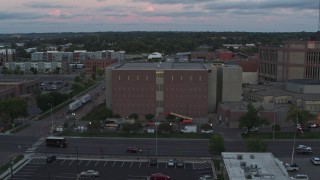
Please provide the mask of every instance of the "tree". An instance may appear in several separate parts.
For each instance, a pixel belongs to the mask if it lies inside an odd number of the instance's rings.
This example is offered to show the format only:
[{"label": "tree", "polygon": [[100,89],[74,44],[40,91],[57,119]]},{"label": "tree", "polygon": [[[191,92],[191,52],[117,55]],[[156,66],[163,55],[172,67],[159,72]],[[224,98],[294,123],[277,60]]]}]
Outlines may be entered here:
[{"label": "tree", "polygon": [[105,70],[100,67],[97,67],[96,69],[96,73],[101,77],[103,75],[104,71]]},{"label": "tree", "polygon": [[39,74],[38,73],[38,70],[36,68],[32,67],[31,66],[30,71],[35,75]]},{"label": "tree", "polygon": [[137,132],[142,129],[143,126],[142,125],[140,122],[136,122],[132,124],[130,123],[124,123],[122,126],[122,130],[126,132]]},{"label": "tree", "polygon": [[171,124],[167,122],[162,122],[164,123],[160,123],[158,126],[158,131],[161,132],[171,133],[172,132],[172,128]]},{"label": "tree", "polygon": [[87,126],[88,129],[91,130],[95,130],[103,128],[102,127],[100,122],[96,120],[97,121],[90,121]]},{"label": "tree", "polygon": [[25,100],[21,98],[10,98],[12,99],[7,99],[0,101],[0,119],[6,124],[10,123],[13,124],[13,120],[19,117],[26,117],[28,114],[27,104],[26,100]]},{"label": "tree", "polygon": [[264,143],[263,139],[259,138],[251,138],[246,141],[247,150],[250,152],[266,152],[267,150],[267,146],[265,142]]},{"label": "tree", "polygon": [[222,154],[220,153],[225,151],[224,140],[222,136],[218,134],[215,134],[211,136],[209,143],[209,152],[213,154],[214,155],[220,155]]},{"label": "tree", "polygon": [[269,123],[267,119],[259,116],[259,113],[264,110],[262,106],[256,109],[252,104],[250,101],[247,106],[247,113],[239,118],[239,128],[248,127],[246,128],[250,129],[254,127],[259,127],[262,125],[268,125]]},{"label": "tree", "polygon": [[212,126],[209,124],[202,124],[200,128],[201,130],[212,129]]},{"label": "tree", "polygon": [[134,113],[128,116],[130,117],[127,118],[132,118],[136,120],[140,119],[139,118],[138,114]]},{"label": "tree", "polygon": [[290,120],[296,124],[296,123],[300,123],[301,126],[304,127],[307,125],[307,122],[316,118],[316,115],[313,114],[309,111],[302,109],[299,108],[293,105],[292,105],[289,110],[287,115],[286,120],[288,121]]},{"label": "tree", "polygon": [[154,118],[154,115],[152,114],[146,114],[145,116],[145,120],[146,118],[149,122],[150,121]]}]

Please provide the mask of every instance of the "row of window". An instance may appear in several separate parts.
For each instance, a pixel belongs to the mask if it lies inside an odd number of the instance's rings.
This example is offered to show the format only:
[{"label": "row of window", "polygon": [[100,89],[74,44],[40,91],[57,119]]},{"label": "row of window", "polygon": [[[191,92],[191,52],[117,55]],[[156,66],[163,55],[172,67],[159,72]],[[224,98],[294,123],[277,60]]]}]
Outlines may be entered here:
[{"label": "row of window", "polygon": [[278,55],[277,57],[277,51],[275,50],[267,50],[263,49],[265,50],[260,50],[259,52],[259,56],[261,60],[266,61],[277,62]]},{"label": "row of window", "polygon": [[[169,88],[165,88],[166,93],[167,92],[170,91],[189,92],[193,93],[194,92],[200,92],[205,93],[207,92],[207,88],[196,87],[182,88],[173,87]],[[114,92],[121,91],[147,91],[151,92],[155,89],[151,88],[135,87],[117,87],[119,88],[115,87],[113,89]],[[156,91],[163,91],[163,84],[157,84],[156,87]]]},{"label": "row of window", "polygon": [[[196,76],[188,76],[190,77],[182,76],[171,76],[171,78],[172,82],[175,78],[182,80],[180,81],[187,80],[191,81],[195,80],[202,81],[202,76],[194,77]],[[132,76],[128,75],[127,77],[123,77],[121,78],[120,74],[118,77],[119,82],[120,80],[121,82],[121,79],[125,80],[126,78],[129,82],[129,80],[141,80],[145,79],[147,82],[149,79],[148,75],[147,77],[146,75],[145,78],[142,76],[136,75],[138,76]],[[157,77],[159,76],[157,75],[156,75]],[[163,78],[163,73],[162,76]]]},{"label": "row of window", "polygon": [[307,52],[307,64],[318,64],[319,66],[320,62],[320,52]]},{"label": "row of window", "polygon": [[276,77],[277,73],[277,65],[275,64],[259,63],[259,73],[266,74],[275,75]]},{"label": "row of window", "polygon": [[305,76],[306,78],[315,79],[320,79],[320,67],[306,67]]}]

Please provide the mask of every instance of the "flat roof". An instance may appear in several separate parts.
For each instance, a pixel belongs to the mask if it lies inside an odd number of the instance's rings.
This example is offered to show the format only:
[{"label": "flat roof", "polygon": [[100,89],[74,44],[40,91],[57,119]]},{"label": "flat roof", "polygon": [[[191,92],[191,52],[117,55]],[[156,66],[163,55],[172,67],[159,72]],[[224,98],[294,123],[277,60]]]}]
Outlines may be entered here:
[{"label": "flat roof", "polygon": [[287,81],[290,83],[305,85],[320,85],[320,80],[316,79],[292,79]]},{"label": "flat roof", "polygon": [[223,161],[230,180],[247,180],[246,176],[250,174],[253,180],[269,179],[280,180],[288,180],[289,178],[288,174],[286,170],[279,159],[275,158],[272,153],[262,153],[232,152],[223,152],[222,155]]},{"label": "flat roof", "polygon": [[181,62],[183,63],[175,62],[164,62],[158,63],[160,62],[143,63],[139,63],[133,62],[135,63],[130,63],[116,64],[112,66],[119,70],[172,70],[176,69],[187,70],[205,70],[209,69],[207,65],[202,63],[191,63],[185,62],[187,63]]}]

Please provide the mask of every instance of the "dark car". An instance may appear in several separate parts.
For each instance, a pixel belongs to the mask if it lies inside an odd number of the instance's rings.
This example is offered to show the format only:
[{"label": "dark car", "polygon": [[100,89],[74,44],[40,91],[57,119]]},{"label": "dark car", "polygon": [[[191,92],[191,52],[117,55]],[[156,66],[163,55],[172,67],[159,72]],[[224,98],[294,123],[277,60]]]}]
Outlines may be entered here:
[{"label": "dark car", "polygon": [[149,162],[149,165],[152,166],[157,166],[158,163],[156,158],[151,158]]},{"label": "dark car", "polygon": [[55,161],[56,160],[56,156],[49,156],[51,157],[47,157],[46,161],[47,163],[51,163]]},{"label": "dark car", "polygon": [[184,163],[183,160],[179,160],[176,162],[176,166],[179,167],[184,167]]},{"label": "dark car", "polygon": [[142,149],[140,148],[138,148],[134,146],[130,146],[130,148],[129,146],[126,152],[129,153],[137,153],[142,152]]}]

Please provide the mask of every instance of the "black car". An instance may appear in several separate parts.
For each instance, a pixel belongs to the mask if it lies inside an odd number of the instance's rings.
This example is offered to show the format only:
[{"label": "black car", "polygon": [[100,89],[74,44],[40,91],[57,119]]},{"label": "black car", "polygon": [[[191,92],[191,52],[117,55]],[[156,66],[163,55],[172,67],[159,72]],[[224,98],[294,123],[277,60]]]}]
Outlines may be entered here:
[{"label": "black car", "polygon": [[129,153],[137,153],[142,152],[142,149],[140,148],[136,148],[138,147],[131,146],[130,148],[129,146],[126,152]]},{"label": "black car", "polygon": [[51,157],[47,157],[46,161],[47,163],[51,163],[55,161],[56,160],[56,156],[49,156]]},{"label": "black car", "polygon": [[312,154],[312,150],[310,149],[304,148],[300,148],[296,150],[297,154],[302,154],[300,155],[306,154],[307,155]]},{"label": "black car", "polygon": [[156,158],[151,158],[149,162],[149,165],[152,166],[157,166],[158,163]]}]

